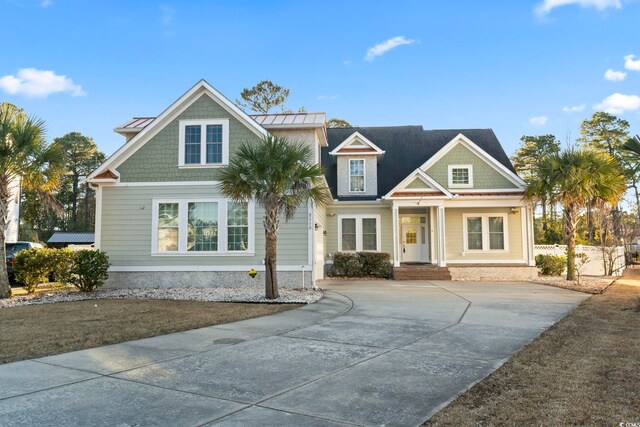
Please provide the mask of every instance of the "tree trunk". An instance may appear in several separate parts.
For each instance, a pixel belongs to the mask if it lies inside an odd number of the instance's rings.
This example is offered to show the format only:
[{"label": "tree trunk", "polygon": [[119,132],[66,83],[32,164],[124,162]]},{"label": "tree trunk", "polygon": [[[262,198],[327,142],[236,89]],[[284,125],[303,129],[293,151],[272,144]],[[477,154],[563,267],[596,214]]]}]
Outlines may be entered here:
[{"label": "tree trunk", "polygon": [[636,219],[637,223],[640,218],[640,195],[638,191],[638,187],[636,181],[635,183],[635,179],[632,184],[633,189],[634,187],[634,191],[636,202]]},{"label": "tree trunk", "polygon": [[269,204],[272,206],[265,206],[264,226],[265,230],[265,297],[268,299],[274,299],[279,298],[277,274],[277,232],[279,228],[279,210],[276,202]]},{"label": "tree trunk", "polygon": [[546,233],[548,229],[547,205],[547,201],[546,197],[542,198],[541,202],[542,212],[542,229],[544,234],[545,240],[546,238]]},{"label": "tree trunk", "polygon": [[575,281],[575,249],[576,243],[577,221],[577,214],[575,205],[571,204],[566,207],[564,212],[565,228],[565,232],[567,247],[567,275],[566,279],[570,281]]},{"label": "tree trunk", "polygon": [[6,248],[5,235],[8,217],[8,207],[10,198],[8,178],[4,176],[0,178],[0,253],[1,257],[0,264],[0,299],[11,297],[12,292],[9,282],[6,264]]}]

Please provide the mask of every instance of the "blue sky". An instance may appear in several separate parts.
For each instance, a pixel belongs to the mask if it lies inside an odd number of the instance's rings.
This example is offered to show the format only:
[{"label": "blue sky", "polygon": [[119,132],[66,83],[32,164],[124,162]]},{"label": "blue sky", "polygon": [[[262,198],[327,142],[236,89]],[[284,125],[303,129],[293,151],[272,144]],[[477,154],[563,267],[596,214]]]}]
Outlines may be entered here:
[{"label": "blue sky", "polygon": [[517,148],[521,134],[553,133],[563,142],[576,140],[580,122],[598,109],[607,109],[630,121],[634,135],[640,131],[640,0],[406,1],[386,2],[364,1],[167,1],[163,2],[139,1],[0,0],[4,39],[0,69],[0,100],[11,102],[46,120],[50,139],[75,130],[92,137],[108,155],[125,141],[111,129],[134,116],[155,116],[202,77],[233,100],[242,89],[267,78],[291,89],[288,107],[327,112],[328,117],[341,117],[359,126],[420,124],[427,128],[493,128],[510,155]]}]

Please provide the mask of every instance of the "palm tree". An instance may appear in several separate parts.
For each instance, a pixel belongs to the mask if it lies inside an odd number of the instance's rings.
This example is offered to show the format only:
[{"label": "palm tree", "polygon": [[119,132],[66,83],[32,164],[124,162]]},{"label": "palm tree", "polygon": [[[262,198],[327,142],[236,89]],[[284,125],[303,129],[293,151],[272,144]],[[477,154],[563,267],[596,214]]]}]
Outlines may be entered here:
[{"label": "palm tree", "polygon": [[253,199],[264,208],[265,248],[265,292],[267,300],[278,298],[278,288],[276,262],[277,235],[282,215],[286,221],[293,218],[297,208],[310,200],[321,205],[330,200],[328,191],[324,184],[322,166],[311,162],[313,155],[311,147],[302,143],[292,142],[280,136],[267,135],[258,143],[244,143],[236,151],[228,166],[221,170],[219,188],[222,194],[236,202],[247,202]]},{"label": "palm tree", "polygon": [[5,261],[6,257],[5,233],[8,217],[8,209],[11,195],[9,189],[10,183],[19,178],[23,187],[36,190],[43,195],[49,195],[57,186],[62,170],[62,165],[64,161],[64,154],[56,144],[47,144],[45,137],[45,125],[43,120],[33,117],[28,117],[23,110],[10,103],[3,102],[0,106],[0,249],[2,257],[0,261],[0,298],[6,298],[11,296],[11,289],[9,284]]},{"label": "palm tree", "polygon": [[563,207],[565,240],[567,244],[567,280],[575,280],[575,249],[579,216],[580,212],[590,204],[596,201],[614,204],[622,197],[626,188],[626,180],[617,161],[612,156],[585,148],[577,149],[571,148],[565,151],[547,156],[539,165],[539,179],[530,183],[525,193],[525,199],[535,201],[547,195],[551,194]]}]

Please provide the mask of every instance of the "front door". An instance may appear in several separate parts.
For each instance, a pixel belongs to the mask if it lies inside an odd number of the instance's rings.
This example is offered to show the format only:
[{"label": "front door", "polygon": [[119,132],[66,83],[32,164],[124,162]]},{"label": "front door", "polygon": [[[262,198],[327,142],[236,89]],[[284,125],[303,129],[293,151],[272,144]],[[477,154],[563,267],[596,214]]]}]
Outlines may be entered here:
[{"label": "front door", "polygon": [[410,263],[413,262],[428,262],[429,257],[427,241],[427,217],[401,217],[401,261]]},{"label": "front door", "polygon": [[405,262],[421,262],[421,244],[419,244],[419,232],[420,224],[402,224],[402,260]]}]

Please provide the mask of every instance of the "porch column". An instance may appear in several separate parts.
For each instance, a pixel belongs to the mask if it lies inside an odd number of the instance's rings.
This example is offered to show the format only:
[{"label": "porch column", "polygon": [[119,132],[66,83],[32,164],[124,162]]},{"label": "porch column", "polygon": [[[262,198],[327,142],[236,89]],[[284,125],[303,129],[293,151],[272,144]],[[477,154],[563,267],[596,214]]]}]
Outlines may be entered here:
[{"label": "porch column", "polygon": [[445,223],[444,206],[438,206],[436,216],[437,229],[438,253],[438,260],[437,264],[441,267],[446,267],[446,259],[445,252],[446,254],[445,233]]},{"label": "porch column", "polygon": [[527,238],[526,242],[528,246],[528,251],[527,249],[528,257],[527,262],[529,266],[535,266],[534,238],[533,221],[533,211],[531,207],[525,206],[521,209],[526,213],[526,232]]},{"label": "porch column", "polygon": [[399,210],[398,206],[392,205],[392,218],[393,240],[393,267],[399,267],[400,265],[398,246],[398,210]]}]

